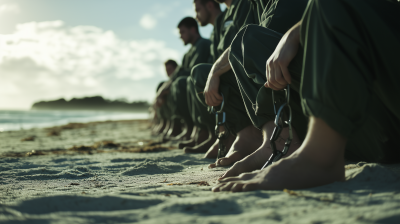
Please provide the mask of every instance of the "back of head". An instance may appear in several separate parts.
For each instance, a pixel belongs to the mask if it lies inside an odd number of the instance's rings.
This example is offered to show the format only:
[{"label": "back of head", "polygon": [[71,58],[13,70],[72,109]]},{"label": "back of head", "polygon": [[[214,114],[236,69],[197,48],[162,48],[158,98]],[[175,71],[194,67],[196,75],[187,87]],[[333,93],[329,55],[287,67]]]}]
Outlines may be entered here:
[{"label": "back of head", "polygon": [[201,3],[203,5],[205,5],[209,2],[211,2],[213,6],[217,9],[221,9],[220,8],[219,2],[218,4],[215,0],[194,0],[194,3],[197,1]]},{"label": "back of head", "polygon": [[189,29],[191,28],[195,28],[195,30],[196,30],[198,34],[199,32],[198,24],[197,22],[194,18],[190,17],[186,17],[180,21],[177,27],[180,28],[183,26]]},{"label": "back of head", "polygon": [[168,60],[164,63],[167,75],[169,76],[167,77],[170,77],[177,67],[178,66],[177,62],[171,59]]},{"label": "back of head", "polygon": [[164,64],[166,65],[164,66],[170,65],[174,67],[175,69],[178,65],[177,62],[174,60],[171,59],[167,60]]}]

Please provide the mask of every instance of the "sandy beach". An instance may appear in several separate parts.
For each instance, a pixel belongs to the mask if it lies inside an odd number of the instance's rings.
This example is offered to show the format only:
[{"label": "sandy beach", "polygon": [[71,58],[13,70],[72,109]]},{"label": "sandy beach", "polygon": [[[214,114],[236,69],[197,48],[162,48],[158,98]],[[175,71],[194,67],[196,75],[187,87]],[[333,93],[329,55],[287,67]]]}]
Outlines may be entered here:
[{"label": "sandy beach", "polygon": [[240,193],[213,193],[209,190],[216,184],[216,180],[227,168],[208,169],[207,166],[215,160],[201,158],[203,154],[185,154],[176,147],[176,142],[157,144],[158,138],[150,137],[149,124],[146,120],[134,120],[130,121],[96,122],[83,124],[77,123],[51,128],[0,132],[0,223],[193,223],[369,223],[400,223],[400,164],[387,165],[362,163],[350,163],[346,167],[346,182],[339,182],[316,188],[300,190],[268,191],[260,191]]}]

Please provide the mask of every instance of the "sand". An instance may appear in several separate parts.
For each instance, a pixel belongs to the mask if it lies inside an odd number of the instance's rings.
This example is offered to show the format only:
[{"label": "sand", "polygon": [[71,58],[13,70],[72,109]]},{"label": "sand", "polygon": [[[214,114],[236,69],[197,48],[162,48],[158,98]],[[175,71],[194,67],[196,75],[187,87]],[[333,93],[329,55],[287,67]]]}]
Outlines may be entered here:
[{"label": "sand", "polygon": [[203,159],[201,154],[186,154],[175,148],[176,142],[157,146],[157,138],[150,138],[147,121],[121,121],[119,122],[101,122],[85,124],[77,124],[49,129],[38,129],[4,132],[0,133],[0,223],[198,223],[372,223],[400,223],[400,166],[361,163],[346,165],[346,182],[339,182],[316,188],[302,190],[270,191],[259,191],[240,193],[213,193],[209,190],[216,184],[215,180],[227,168],[208,169],[207,165],[214,160]]}]

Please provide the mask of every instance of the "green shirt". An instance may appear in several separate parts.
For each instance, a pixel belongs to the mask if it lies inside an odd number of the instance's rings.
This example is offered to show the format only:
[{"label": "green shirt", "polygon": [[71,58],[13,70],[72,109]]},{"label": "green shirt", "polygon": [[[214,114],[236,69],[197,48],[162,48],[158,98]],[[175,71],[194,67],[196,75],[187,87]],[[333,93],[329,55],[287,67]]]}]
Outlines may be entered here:
[{"label": "green shirt", "polygon": [[257,11],[252,3],[253,0],[233,0],[230,7],[220,14],[217,19],[214,28],[213,38],[212,40],[213,44],[213,48],[211,52],[213,59],[214,63],[218,58],[230,45],[232,41],[241,28],[249,24],[259,24],[259,16]]},{"label": "green shirt", "polygon": [[206,63],[209,61],[210,53],[210,48],[211,42],[210,40],[199,37],[199,38],[194,45],[192,45],[188,52],[184,55],[181,66],[179,66],[171,76],[172,80],[174,80],[179,77],[184,76],[189,76],[191,71],[194,66],[200,63]]},{"label": "green shirt", "polygon": [[287,32],[294,25],[301,20],[303,14],[308,3],[308,0],[251,0],[254,6],[254,7],[258,7],[258,12],[262,7],[263,12],[260,18],[260,25],[283,34]]}]

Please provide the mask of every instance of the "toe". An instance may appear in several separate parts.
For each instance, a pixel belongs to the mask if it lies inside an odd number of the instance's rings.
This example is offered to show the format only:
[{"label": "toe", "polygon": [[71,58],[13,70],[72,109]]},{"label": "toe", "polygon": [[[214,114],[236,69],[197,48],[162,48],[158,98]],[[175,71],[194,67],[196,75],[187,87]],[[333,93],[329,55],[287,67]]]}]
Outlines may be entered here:
[{"label": "toe", "polygon": [[220,186],[220,191],[231,191],[232,187],[236,184],[234,182],[230,182],[226,184],[221,187]]},{"label": "toe", "polygon": [[211,169],[217,167],[217,166],[214,162],[213,164],[209,164],[208,168]]},{"label": "toe", "polygon": [[237,183],[233,185],[231,189],[232,192],[241,192],[243,188],[244,184],[242,183]]},{"label": "toe", "polygon": [[221,183],[225,183],[233,181],[237,181],[240,180],[240,177],[230,177],[221,179],[222,177],[218,179],[218,182]]},{"label": "toe", "polygon": [[245,184],[242,189],[242,191],[251,191],[260,190],[260,184],[258,183],[247,183],[249,184]]}]

